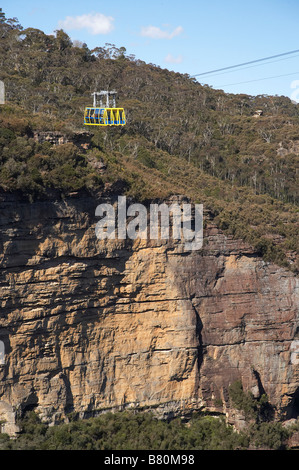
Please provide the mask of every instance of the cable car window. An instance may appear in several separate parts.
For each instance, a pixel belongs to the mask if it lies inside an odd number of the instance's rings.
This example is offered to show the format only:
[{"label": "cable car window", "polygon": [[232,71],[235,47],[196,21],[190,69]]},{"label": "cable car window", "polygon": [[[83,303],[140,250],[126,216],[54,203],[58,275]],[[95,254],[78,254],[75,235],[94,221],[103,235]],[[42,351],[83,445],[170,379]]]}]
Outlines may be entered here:
[{"label": "cable car window", "polygon": [[[116,92],[114,91],[102,91],[92,93],[94,100],[94,105],[87,108],[85,108],[84,119],[84,124],[89,125],[113,126],[114,125],[125,125],[125,114],[123,108],[116,108],[115,100]],[[100,107],[97,103],[97,95],[101,96]],[[107,97],[107,106],[103,105],[103,97]]]}]

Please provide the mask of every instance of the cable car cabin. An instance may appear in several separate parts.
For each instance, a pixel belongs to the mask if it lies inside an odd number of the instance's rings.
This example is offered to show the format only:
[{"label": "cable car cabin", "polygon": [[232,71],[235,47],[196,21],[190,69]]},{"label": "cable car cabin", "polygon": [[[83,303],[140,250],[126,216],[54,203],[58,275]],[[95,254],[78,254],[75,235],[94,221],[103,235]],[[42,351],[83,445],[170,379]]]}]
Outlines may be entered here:
[{"label": "cable car cabin", "polygon": [[84,125],[103,126],[122,126],[126,124],[125,112],[123,108],[110,108],[90,107],[85,108],[84,121]]}]

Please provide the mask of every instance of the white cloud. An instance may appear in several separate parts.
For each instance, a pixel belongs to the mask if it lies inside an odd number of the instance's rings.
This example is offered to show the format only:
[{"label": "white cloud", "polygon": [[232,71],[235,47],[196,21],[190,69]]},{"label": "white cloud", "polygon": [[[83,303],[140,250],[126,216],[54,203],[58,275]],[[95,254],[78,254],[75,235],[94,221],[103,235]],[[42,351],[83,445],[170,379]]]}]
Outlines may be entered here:
[{"label": "white cloud", "polygon": [[167,31],[163,31],[163,30],[155,26],[149,26],[145,27],[142,27],[141,32],[141,36],[153,38],[151,39],[171,39],[177,36],[183,32],[183,29],[180,25],[171,32]]},{"label": "white cloud", "polygon": [[111,32],[114,28],[113,24],[114,18],[110,16],[106,16],[100,13],[91,13],[78,16],[74,17],[68,16],[63,20],[59,21],[59,27],[66,30],[77,30],[86,29],[89,33],[93,35],[104,34]]},{"label": "white cloud", "polygon": [[172,54],[168,54],[165,58],[165,62],[170,63],[174,63],[178,64],[182,62],[183,61],[183,57],[184,56],[180,55],[176,57],[175,58]]}]

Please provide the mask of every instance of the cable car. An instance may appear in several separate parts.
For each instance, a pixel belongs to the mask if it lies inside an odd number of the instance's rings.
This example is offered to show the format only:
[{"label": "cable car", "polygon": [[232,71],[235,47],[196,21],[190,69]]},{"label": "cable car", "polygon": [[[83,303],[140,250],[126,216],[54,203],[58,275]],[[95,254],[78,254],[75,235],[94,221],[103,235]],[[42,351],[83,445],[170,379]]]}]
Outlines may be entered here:
[{"label": "cable car", "polygon": [[[101,126],[124,126],[126,122],[125,112],[123,108],[117,108],[116,106],[115,97],[117,93],[114,91],[103,91],[99,92],[95,92],[92,94],[93,98],[93,107],[85,107],[84,120],[84,125]],[[103,105],[103,97],[106,96],[106,106]],[[100,96],[100,101],[99,106],[97,103],[97,96]],[[110,97],[112,97],[113,102],[111,107],[110,104]]]}]

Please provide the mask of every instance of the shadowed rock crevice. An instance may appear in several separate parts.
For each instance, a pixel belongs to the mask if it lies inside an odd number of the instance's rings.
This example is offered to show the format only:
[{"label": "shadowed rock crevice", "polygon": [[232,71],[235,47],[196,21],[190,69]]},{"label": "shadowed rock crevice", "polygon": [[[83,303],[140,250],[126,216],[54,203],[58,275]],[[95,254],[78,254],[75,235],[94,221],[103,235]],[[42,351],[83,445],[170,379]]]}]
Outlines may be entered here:
[{"label": "shadowed rock crevice", "polygon": [[299,387],[298,387],[292,396],[292,397],[286,411],[286,415],[287,419],[297,419],[299,416]]},{"label": "shadowed rock crevice", "polygon": [[197,308],[192,301],[192,304],[195,312],[196,318],[196,327],[195,327],[197,342],[197,355],[198,375],[200,379],[200,372],[201,366],[203,362],[204,356],[204,350],[202,337],[202,333],[203,325]]},{"label": "shadowed rock crevice", "polygon": [[20,408],[20,410],[18,410],[18,412],[20,419],[23,419],[28,412],[31,411],[35,410],[38,406],[38,397],[35,391],[31,392],[27,398],[22,401]]}]

